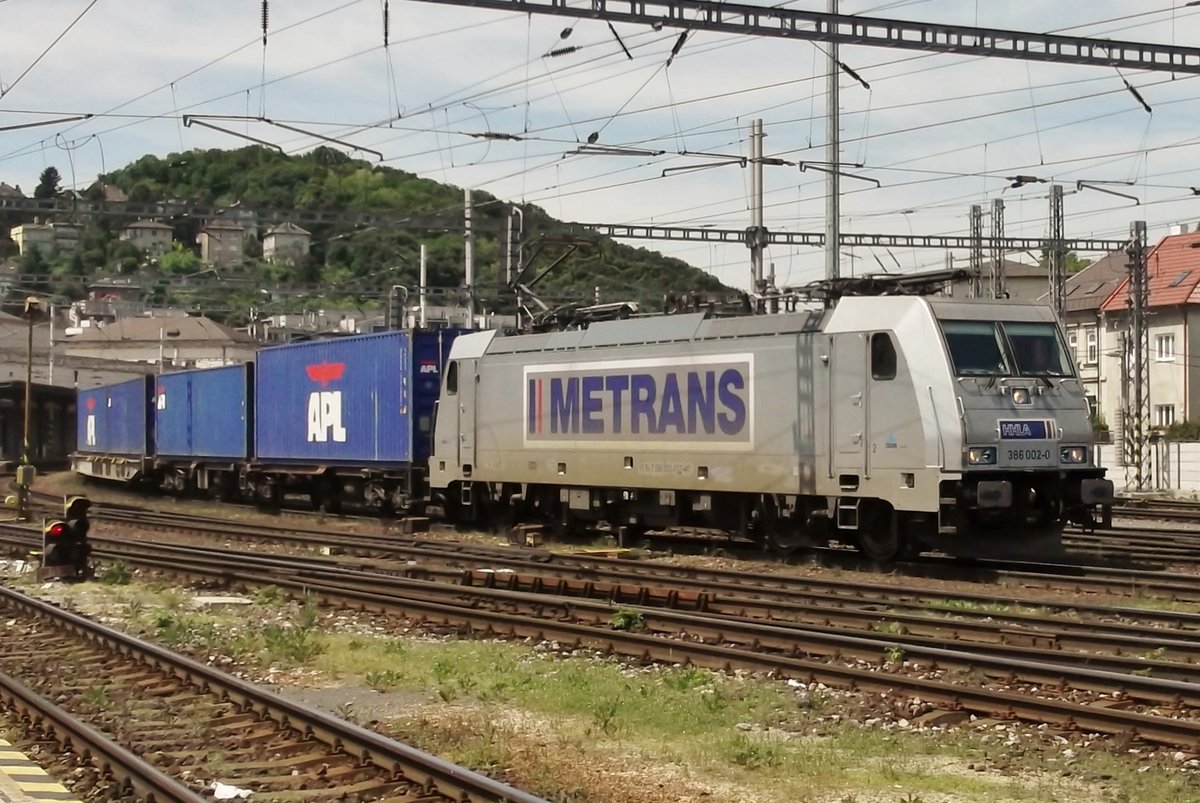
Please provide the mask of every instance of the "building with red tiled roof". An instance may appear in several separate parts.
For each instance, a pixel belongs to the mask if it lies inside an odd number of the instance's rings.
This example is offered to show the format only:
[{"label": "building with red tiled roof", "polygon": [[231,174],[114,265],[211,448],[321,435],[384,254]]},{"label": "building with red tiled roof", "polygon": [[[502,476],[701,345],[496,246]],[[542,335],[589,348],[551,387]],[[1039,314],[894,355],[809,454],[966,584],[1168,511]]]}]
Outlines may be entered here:
[{"label": "building with red tiled roof", "polygon": [[1111,426],[1118,411],[1105,406],[1106,400],[1102,392],[1105,378],[1102,374],[1102,354],[1119,348],[1116,338],[1119,334],[1107,330],[1104,324],[1102,306],[1128,275],[1128,256],[1123,252],[1113,252],[1069,276],[1064,286],[1065,330],[1069,347],[1074,356],[1085,391],[1093,410],[1098,411],[1102,419]]},{"label": "building with red tiled roof", "polygon": [[[1150,252],[1147,259],[1148,282],[1147,323],[1149,334],[1149,392],[1151,425],[1157,427],[1200,416],[1200,371],[1193,370],[1193,363],[1200,358],[1200,232],[1184,232],[1164,237]],[[1128,275],[1118,282],[1099,307],[1104,330],[1102,337],[1112,348],[1103,348],[1101,373],[1105,378],[1101,404],[1104,408],[1115,411],[1120,409],[1123,385],[1130,380],[1131,346],[1125,343],[1129,311],[1129,280]]]}]

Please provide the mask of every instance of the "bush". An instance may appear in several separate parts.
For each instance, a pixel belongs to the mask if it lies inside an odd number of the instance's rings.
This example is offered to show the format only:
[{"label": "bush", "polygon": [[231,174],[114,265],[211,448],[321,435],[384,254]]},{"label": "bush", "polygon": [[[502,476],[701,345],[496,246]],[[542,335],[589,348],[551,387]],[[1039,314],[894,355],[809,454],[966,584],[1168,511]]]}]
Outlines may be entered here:
[{"label": "bush", "polygon": [[1170,440],[1191,441],[1200,441],[1200,419],[1189,419],[1189,420],[1177,422],[1167,427],[1164,433],[1165,437]]}]

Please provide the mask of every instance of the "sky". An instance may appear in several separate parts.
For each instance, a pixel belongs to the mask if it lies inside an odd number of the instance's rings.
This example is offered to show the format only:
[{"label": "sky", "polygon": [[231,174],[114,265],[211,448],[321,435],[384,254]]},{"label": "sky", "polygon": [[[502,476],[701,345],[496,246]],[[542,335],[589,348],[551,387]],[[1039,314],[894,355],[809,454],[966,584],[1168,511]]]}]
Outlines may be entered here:
[{"label": "sky", "polygon": [[[748,156],[750,121],[763,119],[767,156],[793,162],[826,160],[825,45],[693,31],[668,65],[680,31],[627,24],[614,25],[620,43],[604,22],[397,0],[294,0],[270,2],[265,47],[260,3],[244,0],[134,3],[117,0],[0,0],[0,180],[31,192],[45,166],[57,166],[67,186],[81,187],[141,156],[247,144],[236,135],[184,123],[184,115],[235,116],[236,120],[201,119],[301,154],[321,143],[314,137],[243,119],[263,116],[372,151],[341,148],[355,156],[448,183],[539,206],[563,220],[743,229],[750,225],[749,171],[726,157]],[[840,77],[841,161],[847,171],[879,182],[842,178],[842,230],[886,234],[968,234],[969,206],[1004,199],[1006,235],[1042,238],[1048,234],[1048,182],[1012,188],[1008,176],[1027,175],[1064,185],[1067,237],[1124,239],[1133,220],[1146,220],[1152,243],[1180,222],[1196,227],[1200,215],[1200,76],[842,46],[839,58],[870,85]],[[1200,9],[1180,2],[900,0],[842,0],[841,13],[1200,47]],[[773,231],[823,231],[825,203],[824,175],[792,164],[764,167],[765,225]],[[734,287],[748,287],[750,257],[744,245],[632,241],[685,260]],[[947,253],[931,249],[842,248],[842,273],[904,272],[945,267]],[[825,259],[818,249],[772,246],[765,255],[784,285],[821,278]],[[638,150],[631,154],[578,154],[579,146],[594,134],[600,145]],[[797,10],[826,11],[827,0],[782,3]],[[80,115],[92,118],[13,130],[4,128]],[[1134,86],[1151,112],[1125,86]],[[520,139],[482,138],[488,132]]]}]

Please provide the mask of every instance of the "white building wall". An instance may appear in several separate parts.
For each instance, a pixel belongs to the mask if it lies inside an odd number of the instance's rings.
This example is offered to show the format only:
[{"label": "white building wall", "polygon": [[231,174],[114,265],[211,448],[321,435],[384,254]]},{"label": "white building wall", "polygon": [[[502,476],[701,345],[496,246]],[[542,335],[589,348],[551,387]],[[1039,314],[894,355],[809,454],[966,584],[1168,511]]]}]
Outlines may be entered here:
[{"label": "white building wall", "polygon": [[1167,426],[1173,422],[1186,420],[1186,383],[1185,360],[1186,342],[1182,316],[1176,309],[1155,314],[1150,328],[1149,339],[1150,354],[1149,361],[1150,404],[1151,426]]},{"label": "white building wall", "polygon": [[[1151,442],[1148,448],[1145,472],[1150,481],[1149,490],[1185,494],[1200,493],[1200,442],[1186,441],[1163,441]],[[1105,444],[1096,446],[1097,463],[1108,470],[1107,478],[1113,481],[1118,490],[1125,490],[1133,476],[1126,477],[1126,468],[1119,464],[1118,444]]]}]

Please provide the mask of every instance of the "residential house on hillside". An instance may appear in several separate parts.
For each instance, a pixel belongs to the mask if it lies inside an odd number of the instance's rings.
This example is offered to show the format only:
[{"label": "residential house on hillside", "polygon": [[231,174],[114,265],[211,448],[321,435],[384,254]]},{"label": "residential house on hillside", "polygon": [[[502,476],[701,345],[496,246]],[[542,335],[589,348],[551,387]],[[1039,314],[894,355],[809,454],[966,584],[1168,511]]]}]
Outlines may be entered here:
[{"label": "residential house on hillside", "polygon": [[57,223],[45,224],[36,222],[24,224],[11,228],[10,237],[17,246],[21,255],[25,256],[37,250],[45,254],[76,251],[80,240],[80,230],[78,226],[68,223]]},{"label": "residential house on hillside", "polygon": [[195,367],[211,367],[248,361],[254,358],[256,344],[249,335],[224,326],[204,317],[171,317],[122,318],[106,325],[87,327],[66,336],[66,354],[70,356],[116,359],[134,362],[161,364],[163,368],[176,369]]},{"label": "residential house on hillside", "polygon": [[80,227],[73,223],[50,223],[53,234],[53,242],[54,250],[58,252],[73,252],[78,249],[81,237]]},{"label": "residential house on hillside", "polygon": [[49,225],[34,222],[20,225],[11,228],[10,237],[17,247],[21,256],[28,256],[36,250],[49,255],[54,249],[54,229]]},{"label": "residential house on hillside", "polygon": [[8,185],[7,183],[0,181],[0,198],[24,198],[26,197],[20,189],[20,185],[14,186]]},{"label": "residential house on hillside", "polygon": [[263,259],[270,263],[285,261],[297,262],[308,255],[311,242],[311,233],[289,221],[271,228],[267,231],[263,241]]},{"label": "residential house on hillside", "polygon": [[152,255],[160,255],[170,250],[173,242],[173,228],[167,225],[153,220],[139,220],[124,229],[119,235],[120,239],[129,241],[142,250]]},{"label": "residential house on hillside", "polygon": [[[1200,415],[1200,371],[1192,370],[1200,355],[1200,231],[1164,237],[1148,254],[1148,295],[1147,324],[1149,335],[1149,382],[1150,426],[1160,427]],[[1132,349],[1123,336],[1128,324],[1129,278],[1124,278],[1100,307],[1104,324],[1101,371],[1102,383],[1101,405],[1103,409],[1115,411],[1121,409],[1122,389],[1132,376]]]},{"label": "residential house on hillside", "polygon": [[231,221],[218,219],[209,222],[197,235],[202,260],[216,268],[239,268],[243,265],[245,257],[244,252],[245,229],[240,225]]},{"label": "residential house on hillside", "polygon": [[1109,377],[1102,374],[1103,362],[1100,355],[1120,349],[1119,334],[1106,329],[1102,306],[1128,275],[1128,256],[1122,252],[1113,252],[1067,278],[1064,290],[1065,328],[1069,348],[1073,355],[1091,407],[1111,427],[1118,409],[1105,406],[1102,388]]},{"label": "residential house on hillside", "polygon": [[75,301],[70,308],[69,315],[72,325],[81,326],[86,322],[107,323],[122,318],[146,314],[148,307],[144,299],[143,288],[128,281],[112,280],[100,280],[87,285],[87,299]]}]

